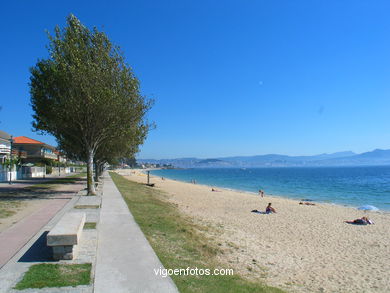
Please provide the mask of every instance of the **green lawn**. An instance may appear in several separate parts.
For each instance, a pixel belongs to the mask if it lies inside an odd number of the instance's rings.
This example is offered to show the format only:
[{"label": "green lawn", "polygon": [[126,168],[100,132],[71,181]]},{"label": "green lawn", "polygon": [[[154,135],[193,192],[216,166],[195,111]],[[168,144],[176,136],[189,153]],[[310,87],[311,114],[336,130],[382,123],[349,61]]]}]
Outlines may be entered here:
[{"label": "green lawn", "polygon": [[91,264],[75,264],[71,265],[59,264],[37,264],[30,267],[23,277],[23,278],[14,288],[20,290],[31,288],[58,287],[72,286],[73,287],[80,285],[89,285],[91,280]]},{"label": "green lawn", "polygon": [[[115,173],[110,174],[125,200],[131,212],[166,269],[184,269],[188,267],[202,269],[227,268],[227,266],[217,263],[216,256],[223,253],[212,241],[203,235],[200,231],[204,231],[209,228],[196,225],[179,213],[175,206],[162,200],[164,194],[156,189],[130,181]],[[284,292],[282,290],[267,286],[264,284],[251,282],[236,274],[232,276],[218,276],[214,275],[206,276],[171,276],[181,293],[182,292]]]}]

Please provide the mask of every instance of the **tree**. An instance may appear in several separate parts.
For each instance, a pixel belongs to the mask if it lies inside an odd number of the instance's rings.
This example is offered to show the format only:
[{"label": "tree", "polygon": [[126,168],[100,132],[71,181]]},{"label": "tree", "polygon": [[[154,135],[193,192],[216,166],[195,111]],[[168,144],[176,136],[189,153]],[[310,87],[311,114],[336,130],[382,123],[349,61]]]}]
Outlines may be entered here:
[{"label": "tree", "polygon": [[93,165],[96,154],[103,158],[113,156],[109,153],[112,148],[107,146],[117,143],[135,150],[144,140],[150,127],[144,116],[153,104],[150,100],[140,94],[139,82],[125,61],[119,47],[112,45],[107,36],[95,28],[89,31],[75,16],[71,15],[67,19],[67,25],[63,30],[56,26],[54,36],[49,35],[49,58],[40,60],[31,69],[30,88],[32,109],[35,111],[33,125],[36,130],[54,135],[65,153],[70,153],[75,157],[84,159],[87,163],[88,194],[95,194],[93,171]]}]

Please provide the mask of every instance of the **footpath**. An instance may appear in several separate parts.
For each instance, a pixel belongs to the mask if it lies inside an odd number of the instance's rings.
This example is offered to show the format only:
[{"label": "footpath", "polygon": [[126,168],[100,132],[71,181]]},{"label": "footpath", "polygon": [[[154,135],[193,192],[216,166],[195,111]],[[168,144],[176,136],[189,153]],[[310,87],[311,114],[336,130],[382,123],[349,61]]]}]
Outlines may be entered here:
[{"label": "footpath", "polygon": [[[68,292],[72,293],[145,292],[179,292],[171,278],[155,274],[155,271],[164,268],[131,214],[124,200],[107,172],[103,176],[103,186],[99,191],[97,196],[85,196],[85,189],[71,195],[67,194],[67,198],[55,200],[37,212],[24,219],[0,234],[0,293],[15,293],[19,292],[28,293],[34,292],[47,293]],[[40,263],[57,263],[63,264],[86,263],[92,263],[91,284],[74,287],[31,289],[20,291],[13,288],[22,278],[31,265]],[[86,222],[97,222],[96,229],[84,230],[81,237],[79,254],[75,260],[63,260],[55,262],[50,258],[51,251],[46,245],[46,235],[62,217],[68,211],[86,213],[87,218]],[[80,210],[80,205],[87,208]]]},{"label": "footpath", "polygon": [[155,270],[163,267],[138,225],[135,221],[119,191],[108,174],[104,177],[102,209],[100,216],[98,246],[95,279],[95,293],[118,292],[178,292],[176,287],[170,277],[164,278],[155,274]]},{"label": "footpath", "polygon": [[66,197],[53,199],[46,205],[36,212],[22,220],[0,234],[0,243],[1,247],[0,252],[0,268],[4,266],[10,259],[28,243],[30,239],[40,231],[59,211],[63,209],[66,204],[72,199],[67,194]]}]

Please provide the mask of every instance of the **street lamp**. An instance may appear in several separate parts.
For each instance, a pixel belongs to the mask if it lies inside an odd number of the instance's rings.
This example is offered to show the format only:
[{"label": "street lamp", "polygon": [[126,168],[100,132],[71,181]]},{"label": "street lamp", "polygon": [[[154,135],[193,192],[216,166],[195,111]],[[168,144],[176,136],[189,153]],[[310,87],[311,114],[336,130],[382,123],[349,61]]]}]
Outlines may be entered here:
[{"label": "street lamp", "polygon": [[11,134],[10,139],[10,154],[9,169],[10,171],[9,184],[12,184],[12,162],[13,164],[12,159],[12,151],[13,141],[13,137]]}]

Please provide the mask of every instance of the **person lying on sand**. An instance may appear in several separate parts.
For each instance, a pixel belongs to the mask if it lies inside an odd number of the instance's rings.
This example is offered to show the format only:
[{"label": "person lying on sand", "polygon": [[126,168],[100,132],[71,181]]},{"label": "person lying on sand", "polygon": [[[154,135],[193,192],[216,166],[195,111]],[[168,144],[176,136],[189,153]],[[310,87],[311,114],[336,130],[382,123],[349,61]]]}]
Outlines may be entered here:
[{"label": "person lying on sand", "polygon": [[266,214],[272,213],[276,213],[276,211],[271,205],[271,204],[270,202],[266,208]]},{"label": "person lying on sand", "polygon": [[353,224],[364,225],[370,224],[374,224],[372,220],[371,220],[367,217],[361,217],[363,218],[352,220],[354,221],[345,221],[345,223]]},{"label": "person lying on sand", "polygon": [[215,192],[219,192],[221,191],[213,188],[212,189],[211,191]]},{"label": "person lying on sand", "polygon": [[303,205],[314,205],[312,206],[316,205],[314,203],[306,202],[301,202],[298,204]]}]

